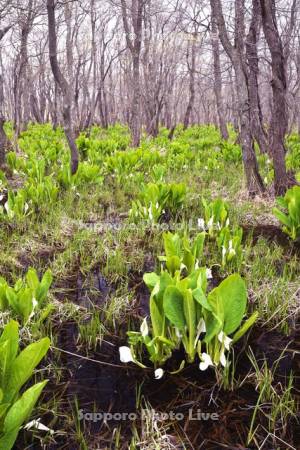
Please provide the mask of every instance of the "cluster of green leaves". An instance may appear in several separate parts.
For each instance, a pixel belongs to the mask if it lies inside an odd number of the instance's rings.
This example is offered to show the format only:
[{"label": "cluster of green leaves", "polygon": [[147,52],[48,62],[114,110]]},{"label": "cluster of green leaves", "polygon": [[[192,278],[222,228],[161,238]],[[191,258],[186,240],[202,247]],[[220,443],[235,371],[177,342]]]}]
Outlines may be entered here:
[{"label": "cluster of green leaves", "polygon": [[[7,195],[7,199],[4,205],[0,205],[0,219],[5,220],[11,221],[12,220],[16,220],[20,222],[31,213],[27,199],[26,193],[24,189],[22,189],[16,192],[12,191],[8,191]],[[7,194],[3,194],[3,198],[4,196]]]},{"label": "cluster of green leaves", "polygon": [[150,183],[142,186],[138,199],[132,202],[132,207],[130,211],[130,216],[133,221],[137,222],[142,220],[148,223],[153,224],[158,223],[164,213],[171,218],[176,218],[181,212],[187,193],[186,185],[182,183],[176,184],[154,183]]},{"label": "cluster of green leaves", "polygon": [[277,203],[285,212],[280,209],[276,208],[273,209],[273,213],[282,224],[283,226],[283,230],[292,240],[296,240],[300,238],[300,186],[297,185],[287,191],[284,197],[277,198]]},{"label": "cluster of green leaves", "polygon": [[229,224],[228,213],[228,205],[224,200],[220,198],[215,200],[211,202],[207,202],[203,197],[202,200],[202,204],[204,208],[204,212],[205,224],[209,237],[215,238],[223,228]]},{"label": "cluster of green leaves", "polygon": [[286,161],[287,169],[290,170],[300,173],[300,138],[299,134],[296,133],[292,133],[287,139],[287,146],[288,150],[286,156]]},{"label": "cluster of green leaves", "polygon": [[123,151],[119,151],[106,158],[104,166],[107,174],[111,174],[116,178],[119,183],[123,183],[129,177],[133,177],[135,173],[142,171],[145,174],[150,168],[159,163],[162,159],[160,154],[157,150],[149,149],[145,149],[140,148],[136,149],[129,149],[125,152]]},{"label": "cluster of green leaves", "polygon": [[205,219],[198,219],[199,226],[206,230],[210,238],[215,239],[218,247],[222,255],[222,266],[224,267],[234,262],[238,268],[242,260],[242,246],[243,230],[239,227],[231,227],[230,224],[228,206],[224,200],[220,198],[208,203],[203,197],[202,202],[204,209],[204,215]]},{"label": "cluster of green leaves", "polygon": [[31,268],[30,267],[24,279],[18,279],[14,286],[10,286],[4,278],[0,277],[0,311],[5,311],[10,309],[21,319],[23,323],[27,323],[33,316],[36,312],[41,310],[47,297],[48,292],[53,280],[51,271],[48,269],[45,273],[40,281],[35,269]]},{"label": "cluster of green leaves", "polygon": [[[144,280],[150,291],[150,329],[146,318],[142,323],[140,332],[129,331],[128,335],[134,362],[139,363],[136,355],[140,355],[143,347],[146,347],[151,361],[157,366],[161,365],[172,356],[173,351],[182,345],[185,351],[187,363],[194,362],[197,353],[201,362],[200,369],[204,370],[210,365],[227,365],[225,351],[229,349],[229,343],[237,341],[253,324],[257,317],[256,312],[241,326],[246,311],[247,295],[245,283],[239,274],[233,274],[220,283],[218,287],[208,292],[208,272],[206,267],[198,267],[203,254],[204,233],[199,234],[192,243],[185,236],[182,240],[177,234],[164,234],[165,255],[158,259],[164,262],[159,273],[148,273],[144,275]],[[179,368],[184,367],[184,360]],[[233,335],[232,340],[228,335]]]},{"label": "cluster of green leaves", "polygon": [[50,340],[45,338],[28,346],[21,351],[19,347],[19,334],[17,322],[11,321],[5,327],[0,337],[0,450],[8,450],[12,449],[17,438],[20,428],[29,417],[41,393],[47,382],[47,380],[34,384],[23,393],[21,391],[26,382],[33,376],[34,370],[47,353],[50,345]]},{"label": "cluster of green leaves", "polygon": [[222,252],[222,266],[224,267],[233,262],[239,266],[242,261],[243,254],[242,251],[242,245],[243,231],[241,227],[236,227],[231,230],[228,225],[220,230],[219,236],[217,238],[217,243],[218,247]]}]

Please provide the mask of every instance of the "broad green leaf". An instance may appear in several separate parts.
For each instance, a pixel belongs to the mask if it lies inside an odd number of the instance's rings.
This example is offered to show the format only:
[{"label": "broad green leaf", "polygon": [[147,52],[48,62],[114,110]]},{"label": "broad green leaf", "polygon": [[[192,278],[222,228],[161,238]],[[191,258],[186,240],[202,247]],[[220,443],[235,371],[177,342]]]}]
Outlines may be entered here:
[{"label": "broad green leaf", "polygon": [[3,432],[4,436],[0,440],[0,450],[11,450],[14,444],[18,434],[20,428],[28,417],[29,417],[43,389],[47,383],[47,380],[33,386],[26,391],[14,404],[9,410],[5,418],[3,426]]},{"label": "broad green leaf", "polygon": [[196,321],[197,317],[196,313],[196,309],[192,293],[190,289],[188,289],[183,292],[184,298],[183,306],[185,319],[186,324],[188,329],[190,342],[194,342],[196,334]]},{"label": "broad green leaf", "polygon": [[211,292],[208,297],[208,301],[212,306],[215,313],[224,324],[223,330],[227,336],[235,331],[240,325],[246,309],[247,295],[246,284],[239,274],[233,274],[220,283],[220,285]]},{"label": "broad green leaf", "polygon": [[179,257],[177,256],[170,256],[172,257],[167,257],[166,264],[166,266],[169,271],[172,275],[174,275],[176,271],[180,269],[181,265],[181,261]]},{"label": "broad green leaf", "polygon": [[207,233],[203,232],[198,234],[192,248],[193,253],[198,260],[200,260],[203,255],[203,250],[206,234]]},{"label": "broad green leaf", "polygon": [[233,337],[233,343],[237,342],[249,329],[249,328],[253,326],[256,321],[258,317],[258,312],[256,311],[245,321],[241,328],[237,330]]},{"label": "broad green leaf", "polygon": [[205,343],[208,343],[222,330],[223,324],[222,320],[216,314],[209,312],[205,314],[205,318],[206,332],[204,340]]},{"label": "broad green leaf", "polygon": [[145,283],[150,291],[150,293],[153,289],[155,285],[156,285],[160,278],[155,272],[151,272],[153,273],[145,273],[143,277],[143,279]]},{"label": "broad green leaf", "polygon": [[18,327],[18,323],[14,321],[10,321],[5,327],[2,334],[0,338],[0,387],[4,387],[8,378],[9,378],[12,364],[16,357],[19,347],[18,340],[19,342]]},{"label": "broad green leaf", "polygon": [[163,303],[164,312],[166,316],[173,325],[182,331],[185,327],[186,323],[184,311],[184,307],[183,302],[184,302],[184,298],[181,292],[177,287],[173,286],[168,286],[164,294]]},{"label": "broad green leaf", "polygon": [[181,251],[181,249],[180,238],[178,234],[166,233],[164,233],[163,237],[164,243],[164,247],[166,255],[168,258],[173,256],[177,256],[180,257]]},{"label": "broad green leaf", "polygon": [[42,303],[46,298],[49,289],[52,283],[53,279],[50,269],[48,269],[43,276],[41,281],[37,287],[36,292],[36,299],[38,303]]},{"label": "broad green leaf", "polygon": [[212,311],[212,308],[207,299],[203,291],[200,287],[198,287],[192,291],[193,296],[198,303],[204,308],[209,311]]},{"label": "broad green leaf", "polygon": [[288,216],[278,209],[277,208],[273,208],[273,213],[281,223],[282,223],[288,227],[292,226],[291,225],[291,222]]},{"label": "broad green leaf", "polygon": [[29,268],[29,269],[26,275],[26,281],[31,290],[35,292],[39,285],[39,279],[36,270],[33,268]]},{"label": "broad green leaf", "polygon": [[50,341],[48,338],[44,338],[39,341],[35,343],[31,344],[22,351],[17,357],[14,361],[11,367],[11,375],[4,390],[4,402],[11,402],[24,384],[25,384],[32,375],[36,367],[40,362],[47,352],[50,346]]},{"label": "broad green leaf", "polygon": [[150,296],[150,312],[152,327],[154,337],[156,337],[162,335],[164,326],[164,319],[162,313],[159,308],[157,304],[157,302],[154,296]]}]

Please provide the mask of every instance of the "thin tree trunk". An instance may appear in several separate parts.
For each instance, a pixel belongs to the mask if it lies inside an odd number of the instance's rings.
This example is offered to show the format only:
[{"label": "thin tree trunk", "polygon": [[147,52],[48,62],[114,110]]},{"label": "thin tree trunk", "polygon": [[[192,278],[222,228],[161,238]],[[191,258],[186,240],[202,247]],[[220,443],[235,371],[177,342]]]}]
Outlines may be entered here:
[{"label": "thin tree trunk", "polygon": [[129,9],[125,0],[121,0],[123,23],[126,36],[126,41],[132,57],[132,86],[133,92],[132,99],[131,112],[130,125],[132,137],[132,145],[137,148],[140,144],[141,132],[140,109],[140,97],[141,93],[140,80],[140,59],[142,39],[142,31],[143,19],[142,15],[144,0],[137,0],[131,3],[131,18],[134,35],[133,39],[129,36],[131,35],[129,26],[127,10]]},{"label": "thin tree trunk", "polygon": [[196,44],[197,34],[193,33],[192,39],[191,52],[191,64],[189,64],[189,55],[187,55],[187,61],[189,72],[189,99],[188,104],[185,115],[183,125],[184,123],[184,130],[185,128],[186,130],[190,123],[190,120],[194,105],[195,99],[195,80],[196,58]]},{"label": "thin tree trunk", "polygon": [[244,3],[240,0],[235,0],[235,10],[236,14],[235,21],[235,46],[232,45],[228,36],[220,0],[210,0],[212,15],[216,20],[218,26],[220,38],[225,51],[230,59],[234,68],[236,80],[240,131],[239,142],[242,149],[243,161],[249,195],[253,196],[264,191],[264,187],[262,179],[259,173],[257,160],[255,154],[251,130],[250,110],[246,66],[243,58],[244,36]]},{"label": "thin tree trunk", "polygon": [[268,143],[266,133],[263,127],[263,121],[259,95],[258,82],[258,76],[259,70],[258,61],[257,46],[260,24],[260,9],[259,0],[252,0],[252,16],[246,43],[246,53],[249,72],[248,79],[249,98],[250,108],[251,129],[253,137],[257,142],[262,153],[268,153],[269,151]]},{"label": "thin tree trunk", "polygon": [[284,55],[282,42],[278,31],[277,22],[275,11],[275,5],[273,0],[260,0],[263,26],[264,32],[271,55],[272,79],[271,83],[273,98],[271,124],[271,145],[274,168],[274,180],[275,194],[282,195],[290,185],[295,182],[289,178],[286,170],[285,159],[286,150],[284,141],[288,127],[288,116],[286,95],[287,91],[286,62]]},{"label": "thin tree trunk", "polygon": [[77,172],[79,161],[79,153],[75,141],[75,137],[72,125],[72,118],[71,114],[72,110],[72,93],[69,85],[62,73],[59,66],[57,58],[57,38],[56,31],[55,8],[54,0],[47,0],[48,25],[49,39],[49,54],[51,67],[54,78],[62,93],[63,97],[63,115],[64,131],[67,139],[71,154],[71,173],[74,174]]},{"label": "thin tree trunk", "polygon": [[213,53],[214,73],[214,92],[216,100],[218,118],[222,139],[227,140],[229,137],[225,118],[225,114],[223,98],[222,93],[222,80],[221,71],[220,56],[219,39],[217,25],[216,21],[214,17],[212,17],[211,31],[211,40]]}]

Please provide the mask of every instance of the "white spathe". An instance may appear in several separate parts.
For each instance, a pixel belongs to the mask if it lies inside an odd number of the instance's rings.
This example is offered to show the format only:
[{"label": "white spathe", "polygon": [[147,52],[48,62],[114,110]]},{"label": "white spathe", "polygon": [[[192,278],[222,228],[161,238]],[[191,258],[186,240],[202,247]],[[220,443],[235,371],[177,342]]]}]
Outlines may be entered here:
[{"label": "white spathe", "polygon": [[205,322],[203,318],[201,318],[199,322],[197,331],[199,334],[207,332],[206,331],[206,326]]},{"label": "white spathe", "polygon": [[213,363],[211,357],[206,353],[202,353],[201,357],[202,361],[201,363],[200,361],[199,367],[201,371],[206,371],[209,366],[213,366]]},{"label": "white spathe", "polygon": [[144,318],[144,319],[140,327],[140,331],[143,337],[149,336],[148,335],[149,331],[147,323],[147,318]]},{"label": "white spathe", "polygon": [[205,222],[203,218],[198,218],[198,228],[201,230],[205,230]]},{"label": "white spathe", "polygon": [[162,378],[164,374],[164,370],[160,368],[159,368],[157,369],[156,369],[154,373],[155,375],[155,379],[159,380],[160,379]]},{"label": "white spathe", "polygon": [[123,363],[134,362],[134,359],[130,348],[126,346],[121,346],[120,348],[119,346],[120,361]]},{"label": "white spathe", "polygon": [[37,418],[39,419],[33,420],[27,423],[24,427],[24,429],[28,430],[34,428],[38,430],[49,432],[50,434],[54,434],[54,430],[51,429],[41,423],[40,422],[41,418]]},{"label": "white spathe", "polygon": [[224,344],[225,349],[228,350],[230,349],[230,345],[232,341],[232,339],[227,336],[226,335],[222,330],[218,335],[218,340],[223,344]]},{"label": "white spathe", "polygon": [[226,367],[227,366],[227,362],[224,351],[222,351],[220,357],[220,361],[223,367]]},{"label": "white spathe", "polygon": [[211,269],[209,268],[207,268],[206,271],[206,278],[208,279],[212,279],[213,278]]}]

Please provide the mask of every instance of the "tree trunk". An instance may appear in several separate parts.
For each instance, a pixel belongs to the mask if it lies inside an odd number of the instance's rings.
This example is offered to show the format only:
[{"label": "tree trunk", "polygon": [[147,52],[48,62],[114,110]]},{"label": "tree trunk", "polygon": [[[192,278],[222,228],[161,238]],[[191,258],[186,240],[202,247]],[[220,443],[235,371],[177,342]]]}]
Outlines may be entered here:
[{"label": "tree trunk", "polygon": [[54,78],[62,93],[63,97],[63,116],[64,130],[70,150],[71,156],[71,173],[74,174],[77,172],[79,161],[79,153],[75,141],[75,137],[72,125],[72,116],[71,112],[72,106],[72,93],[69,85],[62,73],[58,64],[57,55],[57,38],[56,31],[55,8],[54,0],[47,0],[48,25],[49,39],[49,54],[51,67]]},{"label": "tree trunk", "polygon": [[185,115],[183,125],[184,123],[184,130],[185,128],[186,130],[190,123],[190,118],[193,110],[195,99],[195,80],[196,58],[196,44],[197,34],[193,33],[192,37],[191,54],[191,64],[189,64],[189,53],[187,56],[187,61],[189,73],[189,99],[188,104]]},{"label": "tree trunk", "polygon": [[222,81],[220,59],[220,53],[218,32],[216,20],[212,16],[211,33],[211,39],[213,55],[214,73],[214,92],[216,100],[218,118],[222,139],[227,140],[229,137],[225,117],[225,113],[222,92]]},{"label": "tree trunk", "polygon": [[[130,9],[124,0],[121,0],[122,14],[123,22],[126,38],[127,45],[131,53],[132,59],[132,88],[133,92],[132,97],[130,125],[132,137],[132,143],[133,147],[138,147],[140,144],[141,132],[140,109],[140,96],[141,92],[140,83],[140,59],[142,39],[143,18],[142,16],[144,1],[142,0],[137,0],[132,2]],[[131,10],[131,21],[134,34],[133,38],[129,37],[131,36],[128,18],[128,9]]]},{"label": "tree trunk", "polygon": [[[5,133],[4,128],[5,121],[4,106],[4,84],[2,72],[3,70],[2,60],[2,56],[0,52],[0,168],[5,162],[6,151],[11,147],[11,144]],[[10,29],[10,25],[4,29],[0,29],[0,41]],[[1,47],[0,50],[1,52]]]},{"label": "tree trunk", "polygon": [[286,170],[285,159],[286,150],[284,141],[288,127],[288,116],[286,95],[287,91],[286,62],[284,55],[283,47],[280,35],[278,30],[274,4],[273,0],[260,0],[261,8],[262,20],[264,32],[271,55],[272,79],[271,83],[273,98],[270,137],[271,146],[274,168],[274,185],[276,195],[282,195],[290,185],[295,182],[289,178]]},{"label": "tree trunk", "polygon": [[227,32],[221,4],[220,0],[210,0],[212,15],[216,20],[219,31],[220,39],[225,50],[232,63],[235,73],[236,81],[240,131],[239,142],[242,149],[243,161],[249,195],[252,196],[264,192],[264,187],[263,182],[259,173],[257,161],[254,149],[250,123],[251,123],[247,74],[245,60],[243,59],[244,37],[244,2],[241,0],[235,0],[235,46],[232,45]]},{"label": "tree trunk", "polygon": [[252,0],[252,16],[246,43],[246,53],[249,72],[248,73],[248,79],[249,99],[250,107],[251,129],[252,134],[259,146],[262,153],[269,153],[268,141],[263,125],[263,121],[259,95],[258,82],[258,78],[259,68],[258,63],[257,44],[260,26],[260,9],[259,0]]}]

